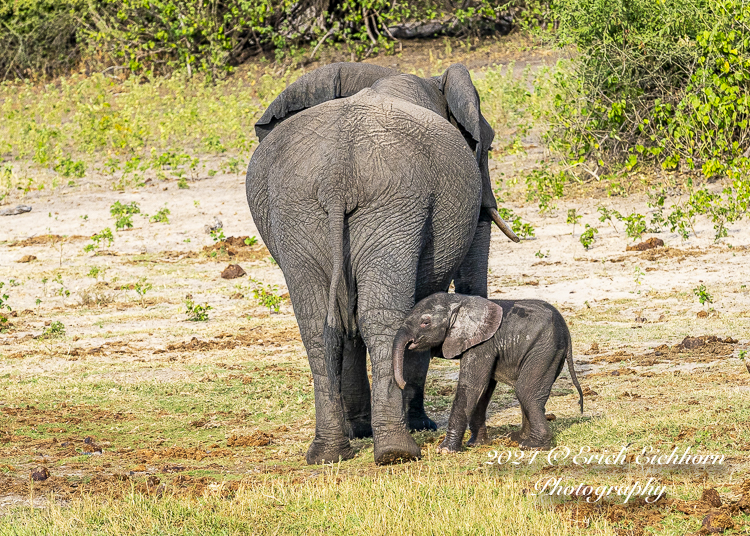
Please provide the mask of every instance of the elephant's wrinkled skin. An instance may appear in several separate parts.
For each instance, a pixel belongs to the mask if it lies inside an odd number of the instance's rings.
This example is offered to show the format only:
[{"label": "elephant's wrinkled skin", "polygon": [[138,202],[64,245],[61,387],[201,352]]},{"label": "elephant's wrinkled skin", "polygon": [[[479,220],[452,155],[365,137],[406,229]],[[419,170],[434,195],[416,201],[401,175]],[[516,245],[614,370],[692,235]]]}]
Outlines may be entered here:
[{"label": "elephant's wrinkled skin", "polygon": [[[256,127],[261,142],[250,161],[246,184],[248,203],[261,236],[285,276],[314,379],[316,412],[316,436],[307,453],[307,463],[333,462],[354,456],[348,438],[373,435],[376,463],[418,458],[420,451],[407,429],[436,428],[424,412],[423,393],[430,353],[417,353],[406,368],[404,393],[394,384],[391,353],[394,334],[415,301],[432,293],[447,290],[451,280],[466,293],[485,295],[492,207],[485,208],[481,146],[477,155],[462,133],[486,123],[480,114],[478,99],[464,67],[451,67],[457,74],[441,84],[399,74],[373,66],[339,64],[314,71],[291,85],[274,101]],[[448,114],[449,109],[475,118],[477,124],[461,130],[433,110]],[[468,79],[471,94],[446,97],[442,91]],[[372,360],[372,405],[366,367],[366,351]],[[443,110],[431,101],[446,103]]]},{"label": "elephant's wrinkled skin", "polygon": [[405,350],[418,351],[432,350],[433,355],[450,359],[461,358],[459,378],[445,439],[438,448],[445,453],[461,451],[463,437],[468,422],[471,433],[469,445],[488,443],[485,412],[498,380],[513,387],[522,409],[522,429],[510,436],[524,448],[549,448],[552,436],[545,414],[545,407],[553,384],[567,361],[571,378],[580,395],[580,407],[583,412],[583,395],[575,373],[569,329],[560,313],[549,303],[538,300],[488,300],[480,297],[457,294],[437,293],[419,302],[405,320],[394,341],[394,374],[398,385],[404,385],[403,370]]}]

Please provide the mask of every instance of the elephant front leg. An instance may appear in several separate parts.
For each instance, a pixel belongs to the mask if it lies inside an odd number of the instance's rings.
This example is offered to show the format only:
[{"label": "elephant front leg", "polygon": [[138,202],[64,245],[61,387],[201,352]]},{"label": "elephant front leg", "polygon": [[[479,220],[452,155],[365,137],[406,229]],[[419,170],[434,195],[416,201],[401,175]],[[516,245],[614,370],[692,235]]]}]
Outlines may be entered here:
[{"label": "elephant front leg", "polygon": [[486,423],[486,412],[493,393],[497,384],[497,380],[491,379],[487,388],[478,403],[471,417],[469,426],[471,433],[471,437],[467,443],[467,446],[472,446],[484,444],[489,444],[490,440],[487,432]]},{"label": "elephant front leg", "polygon": [[491,374],[494,367],[494,353],[490,353],[491,341],[468,350],[462,357],[458,384],[450,415],[446,437],[437,450],[442,453],[459,452],[462,447],[463,437],[470,418],[475,414],[480,401],[489,388],[492,379]]},{"label": "elephant front leg", "polygon": [[366,359],[367,349],[360,337],[349,339],[344,340],[342,376],[342,395],[345,415],[349,438],[363,438],[372,436],[371,416],[371,398],[370,385],[367,372]]},{"label": "elephant front leg", "polygon": [[424,352],[410,352],[407,359],[404,362],[404,379],[406,383],[403,393],[407,416],[407,422],[410,430],[415,431],[428,430],[433,431],[437,431],[437,425],[427,416],[424,406],[424,391],[430,359],[430,351]]},{"label": "elephant front leg", "polygon": [[372,420],[375,463],[380,464],[390,464],[402,460],[412,460],[421,458],[421,450],[409,433],[403,409],[403,393],[394,380],[393,372],[392,351],[393,335],[387,336],[365,337],[370,353],[373,378],[372,384],[373,394],[373,405]]}]

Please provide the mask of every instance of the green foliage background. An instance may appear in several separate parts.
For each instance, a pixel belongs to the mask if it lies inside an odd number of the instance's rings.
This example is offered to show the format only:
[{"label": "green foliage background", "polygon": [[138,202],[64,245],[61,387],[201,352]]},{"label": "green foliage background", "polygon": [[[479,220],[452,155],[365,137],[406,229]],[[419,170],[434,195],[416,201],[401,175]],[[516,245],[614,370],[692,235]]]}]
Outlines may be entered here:
[{"label": "green foliage background", "polygon": [[0,79],[48,76],[65,72],[83,63],[95,68],[122,67],[139,74],[161,74],[179,70],[208,72],[215,76],[231,71],[232,67],[263,51],[276,50],[281,54],[296,53],[303,44],[314,46],[324,39],[346,43],[357,56],[393,48],[394,40],[387,29],[389,25],[409,21],[439,20],[451,23],[452,33],[477,33],[480,27],[489,28],[500,15],[510,11],[539,12],[540,0],[532,0],[534,8],[523,0],[466,0],[458,4],[452,0],[284,0],[277,2],[261,0],[0,0],[0,41],[5,45],[0,52]]}]

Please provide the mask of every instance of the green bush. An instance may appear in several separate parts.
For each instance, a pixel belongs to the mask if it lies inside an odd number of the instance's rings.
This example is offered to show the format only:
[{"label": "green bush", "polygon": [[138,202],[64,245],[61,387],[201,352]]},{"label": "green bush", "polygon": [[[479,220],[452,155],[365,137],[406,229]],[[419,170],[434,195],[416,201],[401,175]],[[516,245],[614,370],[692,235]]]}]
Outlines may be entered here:
[{"label": "green bush", "polygon": [[750,169],[745,152],[750,134],[750,46],[747,29],[750,25],[750,3],[742,0],[662,0],[657,3],[647,0],[559,0],[556,5],[561,43],[576,46],[579,53],[573,63],[572,71],[559,70],[556,80],[555,108],[550,117],[552,127],[547,140],[574,162],[589,162],[600,167],[630,170],[639,165],[660,166],[666,169],[700,170],[706,178]]}]

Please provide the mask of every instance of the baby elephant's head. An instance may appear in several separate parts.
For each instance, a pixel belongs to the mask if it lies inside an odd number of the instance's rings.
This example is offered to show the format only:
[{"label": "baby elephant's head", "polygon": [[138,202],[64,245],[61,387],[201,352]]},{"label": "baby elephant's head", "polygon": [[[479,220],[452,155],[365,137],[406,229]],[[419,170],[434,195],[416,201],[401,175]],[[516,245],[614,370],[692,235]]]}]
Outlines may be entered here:
[{"label": "baby elephant's head", "polygon": [[502,308],[489,300],[480,297],[457,294],[436,293],[420,301],[406,318],[395,336],[393,348],[393,358],[395,379],[401,389],[406,385],[403,376],[403,363],[405,350],[422,351],[442,347],[442,357],[449,359],[456,358],[468,349],[493,337],[501,324],[503,313]]}]

